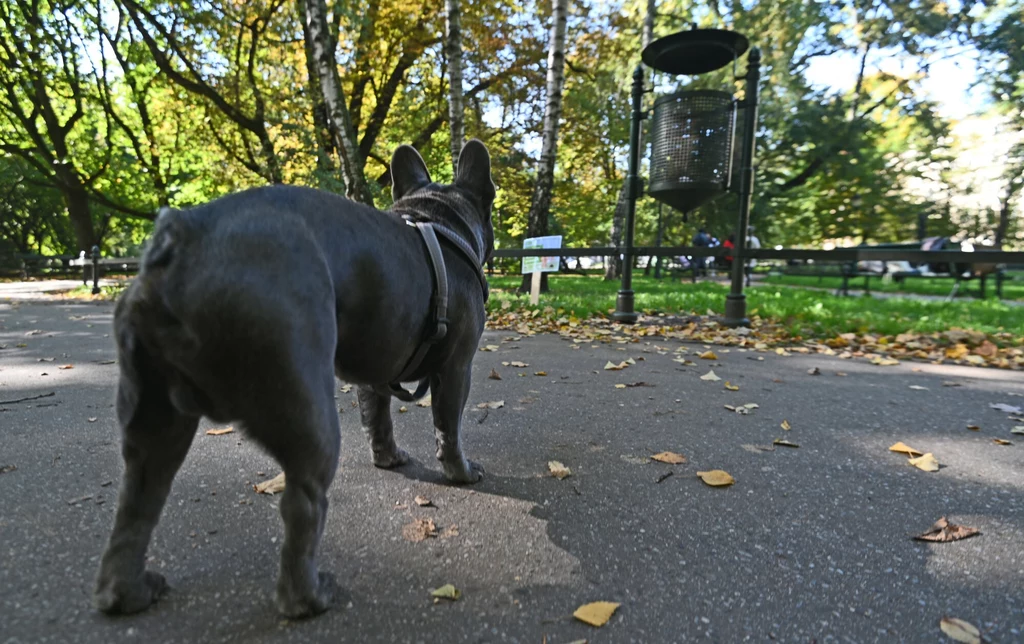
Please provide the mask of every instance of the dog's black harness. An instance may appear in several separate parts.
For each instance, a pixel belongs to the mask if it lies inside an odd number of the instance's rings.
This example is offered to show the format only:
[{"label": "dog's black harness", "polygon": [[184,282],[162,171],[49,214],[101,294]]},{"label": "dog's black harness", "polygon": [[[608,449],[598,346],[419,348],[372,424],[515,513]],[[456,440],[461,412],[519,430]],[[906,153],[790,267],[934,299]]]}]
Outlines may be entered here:
[{"label": "dog's black harness", "polygon": [[403,401],[413,401],[421,399],[426,394],[429,387],[429,379],[423,377],[414,392],[410,392],[401,386],[419,367],[430,348],[445,338],[447,333],[448,282],[446,265],[438,238],[438,233],[464,256],[474,268],[482,287],[485,302],[489,295],[489,287],[482,268],[483,260],[472,248],[469,243],[454,231],[440,224],[433,222],[414,221],[409,215],[404,215],[405,222],[419,231],[427,248],[429,261],[433,269],[435,288],[432,298],[432,317],[426,336],[412,356],[397,380],[388,386],[391,394]]}]

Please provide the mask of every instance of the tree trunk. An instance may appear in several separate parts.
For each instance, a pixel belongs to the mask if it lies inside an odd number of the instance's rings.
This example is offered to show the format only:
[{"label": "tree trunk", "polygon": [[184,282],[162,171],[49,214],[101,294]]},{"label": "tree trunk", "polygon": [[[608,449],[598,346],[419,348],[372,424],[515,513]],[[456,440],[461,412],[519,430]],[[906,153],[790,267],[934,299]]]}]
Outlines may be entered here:
[{"label": "tree trunk", "polygon": [[[527,237],[545,236],[548,231],[548,219],[552,197],[554,170],[556,161],[559,124],[562,108],[564,81],[565,45],[568,5],[568,0],[554,0],[547,65],[546,102],[542,134],[542,147],[535,185],[528,217]],[[530,275],[524,275],[520,291],[529,292],[531,279]],[[541,290],[547,293],[547,273],[542,276]]]},{"label": "tree trunk", "polygon": [[462,46],[460,16],[460,0],[446,0],[447,18],[447,29],[446,52],[448,62],[449,80],[449,108],[450,146],[452,158],[453,174],[457,172],[457,163],[464,141],[464,102],[462,70]]},{"label": "tree trunk", "polygon": [[313,120],[316,145],[317,167],[318,174],[316,178],[317,184],[322,186],[325,178],[337,170],[334,161],[334,136],[331,130],[331,124],[328,113],[328,109],[320,83],[312,41],[306,14],[306,7],[304,2],[297,2],[297,8],[303,29],[307,79],[306,90]]},{"label": "tree trunk", "polygon": [[[621,244],[627,206],[627,183],[625,179],[622,184],[614,212],[610,234],[610,245],[618,248]],[[654,25],[657,9],[657,0],[647,0],[647,8],[644,23],[642,39],[642,47],[646,47],[653,39]],[[606,264],[604,278],[606,280],[618,279],[621,272],[621,253],[609,258]],[[643,147],[643,132],[641,128],[641,134],[638,145],[642,153]]]},{"label": "tree trunk", "polygon": [[73,177],[71,186],[66,184],[60,189],[63,196],[79,250],[84,250],[87,254],[91,253],[92,246],[99,243],[93,224],[88,194],[83,186],[77,181],[77,177]]},{"label": "tree trunk", "polygon": [[309,48],[312,53],[324,103],[327,107],[327,112],[335,147],[338,152],[346,190],[348,198],[373,206],[373,199],[364,175],[364,167],[351,123],[348,107],[338,73],[335,57],[335,42],[331,34],[327,20],[325,0],[304,0],[306,11],[306,24],[304,28],[304,35],[310,43]]},{"label": "tree trunk", "polygon": [[1011,177],[1008,181],[1006,187],[1005,192],[1000,204],[999,217],[996,229],[994,233],[994,244],[996,249],[1002,249],[1002,247],[1009,229],[1010,220],[1013,209],[1012,204],[1014,197],[1024,184]]}]

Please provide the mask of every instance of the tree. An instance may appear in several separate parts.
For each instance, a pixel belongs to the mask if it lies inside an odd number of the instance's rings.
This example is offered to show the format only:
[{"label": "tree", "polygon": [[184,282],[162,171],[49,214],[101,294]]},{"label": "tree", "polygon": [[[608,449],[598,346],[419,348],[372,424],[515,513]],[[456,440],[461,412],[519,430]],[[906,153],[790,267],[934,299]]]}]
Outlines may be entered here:
[{"label": "tree", "polygon": [[[528,219],[527,237],[543,236],[547,234],[557,151],[559,123],[561,117],[563,96],[565,56],[565,42],[568,8],[568,0],[554,0],[549,39],[547,67],[546,99],[542,131],[542,146]],[[524,275],[521,290],[528,291],[530,287],[530,277]],[[546,274],[541,285],[542,290],[547,291]]]},{"label": "tree", "polygon": [[448,67],[449,85],[449,116],[450,146],[452,157],[453,173],[457,173],[457,161],[462,148],[465,136],[464,113],[464,100],[462,82],[462,50],[460,5],[459,0],[446,0],[447,24],[446,54]]}]

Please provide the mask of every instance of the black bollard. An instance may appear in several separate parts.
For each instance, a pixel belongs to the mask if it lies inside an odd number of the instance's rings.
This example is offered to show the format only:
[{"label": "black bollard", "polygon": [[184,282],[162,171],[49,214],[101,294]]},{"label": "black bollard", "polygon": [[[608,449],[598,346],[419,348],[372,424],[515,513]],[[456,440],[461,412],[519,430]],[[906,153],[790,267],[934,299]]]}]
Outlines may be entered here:
[{"label": "black bollard", "polygon": [[100,250],[97,244],[92,247],[92,259],[93,281],[93,287],[91,291],[93,295],[99,294],[101,290],[98,285],[99,273],[99,264]]}]

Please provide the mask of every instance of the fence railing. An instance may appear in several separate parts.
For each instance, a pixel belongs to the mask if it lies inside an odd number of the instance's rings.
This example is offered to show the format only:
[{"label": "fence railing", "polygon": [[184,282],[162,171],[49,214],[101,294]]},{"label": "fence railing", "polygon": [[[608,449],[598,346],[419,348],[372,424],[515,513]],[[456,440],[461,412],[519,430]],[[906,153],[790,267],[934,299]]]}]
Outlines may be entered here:
[{"label": "fence railing", "polygon": [[[720,246],[711,248],[686,246],[666,247],[638,246],[633,249],[632,256],[673,257],[677,256],[710,257],[730,256],[745,259],[802,260],[806,261],[842,263],[865,261],[905,261],[917,263],[950,263],[974,265],[985,264],[1024,264],[1024,251],[932,251],[901,249],[851,248],[838,248],[830,250],[800,249],[746,249],[741,253]],[[546,257],[590,257],[623,255],[616,247],[588,247],[583,248],[535,249],[496,249],[493,256],[500,258]]]}]

